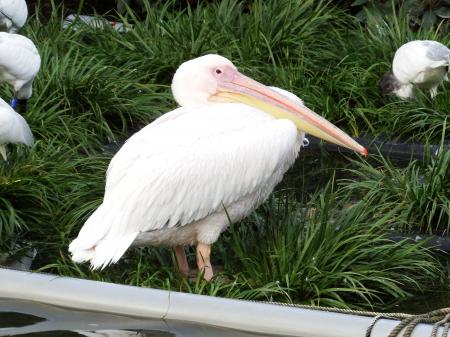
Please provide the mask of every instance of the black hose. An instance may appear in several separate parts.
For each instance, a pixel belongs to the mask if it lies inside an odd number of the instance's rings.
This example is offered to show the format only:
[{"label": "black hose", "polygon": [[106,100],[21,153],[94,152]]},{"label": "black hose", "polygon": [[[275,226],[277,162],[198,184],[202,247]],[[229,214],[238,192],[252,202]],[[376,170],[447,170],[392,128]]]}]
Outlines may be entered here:
[{"label": "black hose", "polygon": [[[437,156],[441,150],[450,150],[450,140],[446,140],[443,145],[426,145],[418,143],[404,143],[381,139],[374,139],[370,140],[361,137],[354,139],[360,144],[368,148],[369,153],[380,153],[385,157],[398,160],[410,160],[414,159],[423,161],[431,156]],[[354,152],[352,150],[335,145],[321,140],[310,135],[306,135],[309,141],[308,150],[315,150],[324,149],[330,152],[349,153]]]}]

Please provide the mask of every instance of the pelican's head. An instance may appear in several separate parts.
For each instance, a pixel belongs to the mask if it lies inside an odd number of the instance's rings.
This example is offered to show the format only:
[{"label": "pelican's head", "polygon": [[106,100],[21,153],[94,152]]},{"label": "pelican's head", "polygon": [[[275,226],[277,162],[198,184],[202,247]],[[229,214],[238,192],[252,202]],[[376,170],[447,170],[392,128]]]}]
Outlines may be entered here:
[{"label": "pelican's head", "polygon": [[218,86],[225,76],[238,73],[236,67],[227,59],[219,55],[209,54],[185,62],[179,66],[173,78],[172,85],[172,91],[175,99],[180,106],[201,105],[210,102],[210,97],[218,92]]},{"label": "pelican's head", "polygon": [[347,147],[367,156],[367,149],[356,142],[348,135],[325,119],[303,105],[240,73],[234,65],[227,59],[218,55],[206,55],[183,63],[177,70],[172,81],[172,93],[180,106],[188,106],[208,104],[213,102],[242,103],[255,107],[277,118],[289,119],[296,125],[299,130],[341,146]]}]

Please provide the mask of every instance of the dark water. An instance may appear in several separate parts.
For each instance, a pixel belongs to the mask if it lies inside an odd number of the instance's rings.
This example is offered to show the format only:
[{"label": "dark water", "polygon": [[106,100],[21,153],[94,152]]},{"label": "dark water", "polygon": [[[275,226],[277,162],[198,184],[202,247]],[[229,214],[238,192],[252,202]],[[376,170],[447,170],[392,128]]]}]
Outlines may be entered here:
[{"label": "dark water", "polygon": [[266,335],[248,333],[235,330],[194,324],[183,322],[158,319],[142,319],[94,312],[70,310],[34,302],[0,299],[0,336],[41,337],[73,337],[77,336],[96,337],[210,337],[262,337]]},{"label": "dark water", "polygon": [[442,308],[450,307],[450,290],[446,291],[435,291],[435,292],[420,296],[416,296],[410,299],[403,301],[389,310],[391,312],[403,312],[413,314],[420,314],[428,312]]},{"label": "dark water", "polygon": [[14,312],[10,312],[6,311],[0,313],[0,329],[2,328],[17,327],[21,327],[34,324],[45,320],[45,318],[35,316],[22,313]]}]

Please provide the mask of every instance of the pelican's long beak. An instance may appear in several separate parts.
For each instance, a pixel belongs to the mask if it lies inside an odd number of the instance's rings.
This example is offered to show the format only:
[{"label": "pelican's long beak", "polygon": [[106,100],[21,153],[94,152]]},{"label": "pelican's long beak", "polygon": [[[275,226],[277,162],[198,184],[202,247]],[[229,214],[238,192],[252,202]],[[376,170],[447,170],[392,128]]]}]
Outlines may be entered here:
[{"label": "pelican's long beak", "polygon": [[255,107],[268,113],[277,118],[289,119],[296,125],[298,129],[307,133],[325,140],[358,152],[365,156],[369,155],[367,149],[359,144],[347,134],[321,116],[306,107],[295,102],[280,94],[266,86],[236,71],[234,76],[218,83],[217,93],[211,96],[210,100],[217,102],[240,102]]}]

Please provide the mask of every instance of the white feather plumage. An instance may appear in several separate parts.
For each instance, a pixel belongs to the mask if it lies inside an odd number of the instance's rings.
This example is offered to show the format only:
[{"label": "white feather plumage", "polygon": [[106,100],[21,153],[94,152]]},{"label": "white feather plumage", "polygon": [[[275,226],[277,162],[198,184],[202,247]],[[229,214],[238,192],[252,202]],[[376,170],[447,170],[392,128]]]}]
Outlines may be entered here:
[{"label": "white feather plumage", "polygon": [[32,94],[32,83],[40,68],[41,60],[39,53],[33,42],[29,39],[19,34],[11,34],[0,32],[0,81],[5,82],[13,86],[17,98],[22,99],[29,99]]},{"label": "white feather plumage", "polygon": [[[449,69],[450,61],[450,50],[444,45],[436,41],[426,40],[415,40],[402,45],[396,52],[393,60],[391,77],[388,81],[389,75],[385,75],[385,82],[384,86],[401,98],[414,98],[414,86],[418,87],[422,89],[429,89],[432,97],[436,95],[438,86],[446,77]],[[383,88],[383,79],[380,84]]]},{"label": "white feather plumage", "polygon": [[21,143],[30,146],[33,144],[33,136],[31,131],[27,123],[24,118],[10,107],[4,100],[0,98],[0,147],[1,147],[0,151],[4,152],[4,145],[8,143]]},{"label": "white feather plumage", "polygon": [[239,220],[265,200],[297,156],[303,135],[298,133],[294,124],[286,120],[277,120],[258,110],[242,104],[225,104],[217,103],[196,107],[182,107],[166,114],[131,137],[112,160],[108,169],[104,202],[88,220],[69,248],[75,261],[91,260],[93,268],[103,267],[112,262],[116,262],[135,239],[138,244],[150,244],[177,245],[196,243],[198,235],[214,242],[229,223],[223,207],[225,206],[233,221]]},{"label": "white feather plumage", "polygon": [[10,33],[15,33],[25,24],[28,14],[27,4],[25,0],[0,0],[0,26],[6,31]]}]

